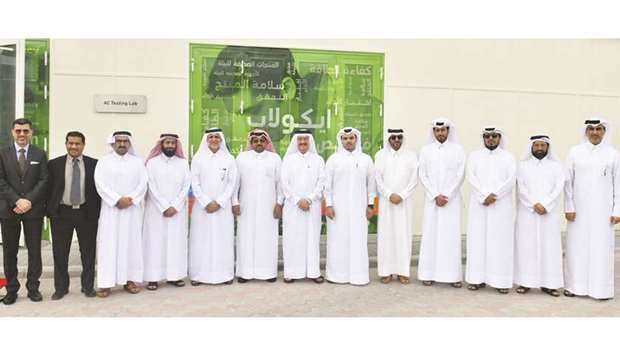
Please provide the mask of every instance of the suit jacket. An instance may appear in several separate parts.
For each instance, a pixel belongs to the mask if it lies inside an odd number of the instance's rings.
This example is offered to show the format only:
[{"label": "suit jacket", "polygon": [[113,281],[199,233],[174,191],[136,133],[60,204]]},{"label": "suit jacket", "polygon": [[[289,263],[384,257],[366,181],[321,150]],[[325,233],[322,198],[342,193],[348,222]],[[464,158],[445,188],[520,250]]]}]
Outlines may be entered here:
[{"label": "suit jacket", "polygon": [[[58,216],[58,212],[62,199],[65,187],[65,172],[67,155],[63,155],[49,161],[48,166],[49,178],[48,178],[47,211],[47,215],[52,218]],[[101,205],[101,199],[96,190],[94,179],[94,171],[98,160],[84,155],[83,158],[85,173],[85,206],[88,220],[92,219],[97,220],[99,216]]]},{"label": "suit jacket", "polygon": [[46,193],[48,174],[46,152],[30,143],[24,176],[20,176],[16,150],[14,144],[10,144],[10,146],[0,149],[0,218],[5,219],[16,219],[21,216],[13,212],[17,200],[23,198],[29,200],[32,204],[32,208],[20,217],[25,219],[40,218],[45,215]]}]

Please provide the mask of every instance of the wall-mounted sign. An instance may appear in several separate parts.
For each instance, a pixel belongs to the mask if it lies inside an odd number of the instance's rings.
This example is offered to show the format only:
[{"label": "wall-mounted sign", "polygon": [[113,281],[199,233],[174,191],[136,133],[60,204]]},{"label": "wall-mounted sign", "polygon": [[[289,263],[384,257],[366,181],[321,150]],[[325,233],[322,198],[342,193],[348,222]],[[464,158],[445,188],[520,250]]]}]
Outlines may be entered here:
[{"label": "wall-mounted sign", "polygon": [[94,100],[95,112],[102,113],[146,113],[147,103],[146,96],[142,95],[95,95]]}]

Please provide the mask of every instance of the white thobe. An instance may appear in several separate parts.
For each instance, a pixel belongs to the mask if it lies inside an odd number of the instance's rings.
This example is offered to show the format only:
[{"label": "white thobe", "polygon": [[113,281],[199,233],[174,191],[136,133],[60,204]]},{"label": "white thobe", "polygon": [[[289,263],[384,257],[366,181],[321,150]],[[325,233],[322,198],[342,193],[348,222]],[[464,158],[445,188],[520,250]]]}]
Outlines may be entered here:
[{"label": "white thobe", "polygon": [[[517,218],[515,234],[515,252],[514,283],[520,286],[532,288],[542,287],[556,289],[563,287],[562,258],[562,245],[560,224],[559,207],[560,195],[564,187],[565,177],[562,165],[558,161],[552,160],[546,157],[541,160],[531,157],[519,163],[517,178],[517,191],[518,201]],[[534,206],[539,202],[547,211],[545,215],[540,215],[534,211]]]},{"label": "white thobe", "polygon": [[[210,150],[201,158],[195,157],[191,165],[192,181],[192,190],[196,199],[192,211],[190,231],[190,280],[204,283],[215,284],[231,281],[234,277],[234,218],[231,208],[231,199],[234,191],[237,178],[237,167],[233,156],[218,150],[214,155]],[[205,207],[212,201],[217,202],[220,207],[216,212],[208,213]]]},{"label": "white thobe", "polygon": [[[145,212],[143,232],[144,262],[144,280],[150,282],[165,280],[174,281],[183,279],[187,276],[188,262],[188,226],[187,197],[191,181],[188,161],[176,156],[170,157],[161,154],[148,161],[146,166],[148,175],[148,192],[145,204]],[[162,213],[172,206],[177,212],[173,217],[165,217]]]},{"label": "white thobe", "polygon": [[[283,232],[282,241],[284,268],[284,277],[289,279],[316,278],[320,276],[320,247],[321,225],[321,203],[325,179],[325,164],[322,158],[317,154],[296,152],[285,157],[282,164],[281,181],[282,191],[285,198],[283,212]],[[310,209],[304,212],[297,204],[302,198],[311,201]]]},{"label": "white thobe", "polygon": [[[418,160],[414,151],[402,147],[397,151],[390,149],[382,149],[375,155],[375,165],[376,185],[379,198],[379,208],[377,232],[377,253],[378,275],[383,277],[394,274],[409,277],[412,251],[413,218],[414,206],[412,195],[417,182],[418,172]],[[398,204],[391,203],[389,199],[392,194],[398,194],[403,200]]]},{"label": "white thobe", "polygon": [[334,219],[327,218],[327,243],[326,276],[327,280],[337,283],[348,283],[362,285],[369,283],[369,265],[367,239],[368,235],[368,222],[366,216],[367,204],[373,204],[376,193],[374,170],[372,159],[366,154],[357,152],[353,153],[345,150],[331,155],[326,164],[326,175],[325,198],[327,207],[333,207],[335,214]]},{"label": "white thobe", "polygon": [[567,161],[567,181],[565,187],[565,212],[576,212],[575,222],[568,222],[567,227],[565,270],[565,289],[577,295],[586,295],[596,298],[610,298],[614,296],[614,250],[615,246],[614,229],[610,221],[611,216],[620,216],[620,158],[617,150],[607,145],[596,145],[586,142],[572,148],[569,153]]},{"label": "white thobe", "polygon": [[[467,248],[466,281],[470,284],[486,283],[495,288],[511,288],[513,283],[514,217],[513,192],[516,179],[516,164],[514,156],[499,147],[492,151],[485,148],[471,153],[468,163],[467,172],[467,178],[472,188],[470,197],[468,221]],[[497,196],[496,202],[488,206],[483,205],[484,200],[492,193]]]},{"label": "white thobe", "polygon": [[[418,268],[418,279],[425,281],[447,282],[452,283],[462,281],[462,258],[461,215],[462,203],[460,190],[464,179],[465,171],[465,153],[462,146],[451,142],[440,143],[436,141],[423,147],[420,154],[419,178],[425,189],[424,214],[421,244]],[[441,207],[436,205],[435,198],[440,195],[448,197],[448,203]]]},{"label": "white thobe", "polygon": [[[142,242],[143,208],[142,203],[147,190],[148,178],[146,169],[142,160],[128,153],[121,156],[113,152],[101,158],[96,167],[94,176],[97,192],[102,197],[101,211],[98,223],[97,242],[97,284],[99,288],[108,288],[124,284],[128,281],[143,282],[143,261]],[[132,197],[133,205],[125,209],[120,209],[115,206],[121,197]]]},{"label": "white thobe", "polygon": [[248,279],[260,279],[264,280],[277,277],[278,249],[278,219],[274,218],[273,211],[276,203],[281,205],[284,199],[279,185],[281,160],[277,154],[267,151],[259,153],[251,150],[240,153],[237,158],[237,167],[239,172],[238,199],[233,194],[233,204],[239,204],[241,213],[238,218],[237,235],[237,259],[236,276]]}]

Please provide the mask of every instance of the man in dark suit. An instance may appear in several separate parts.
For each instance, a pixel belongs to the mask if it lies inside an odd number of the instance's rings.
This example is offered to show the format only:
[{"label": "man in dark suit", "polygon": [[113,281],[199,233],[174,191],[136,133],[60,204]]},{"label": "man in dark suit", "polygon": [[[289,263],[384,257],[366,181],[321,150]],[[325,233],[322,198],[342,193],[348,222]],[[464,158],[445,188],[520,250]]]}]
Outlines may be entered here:
[{"label": "man in dark suit", "polygon": [[52,296],[52,300],[58,300],[68,293],[69,286],[68,261],[74,229],[77,234],[82,264],[81,285],[82,292],[88,297],[95,297],[94,283],[97,227],[101,204],[101,199],[96,190],[94,179],[94,172],[98,160],[84,155],[85,137],[81,132],[73,131],[67,133],[65,143],[67,154],[49,161],[48,166],[49,177],[48,186],[47,213],[51,220],[54,262],[54,276],[55,292]]},{"label": "man in dark suit", "polygon": [[39,291],[39,281],[42,271],[41,248],[41,239],[45,206],[46,188],[48,175],[47,166],[47,158],[45,152],[36,146],[30,144],[33,132],[32,122],[27,119],[17,119],[13,122],[12,131],[14,143],[0,150],[0,222],[3,246],[4,272],[8,282],[6,287],[7,293],[2,302],[6,305],[13,304],[16,300],[20,284],[18,280],[17,259],[22,223],[28,252],[27,290],[29,298],[35,302],[41,301],[42,297]]}]

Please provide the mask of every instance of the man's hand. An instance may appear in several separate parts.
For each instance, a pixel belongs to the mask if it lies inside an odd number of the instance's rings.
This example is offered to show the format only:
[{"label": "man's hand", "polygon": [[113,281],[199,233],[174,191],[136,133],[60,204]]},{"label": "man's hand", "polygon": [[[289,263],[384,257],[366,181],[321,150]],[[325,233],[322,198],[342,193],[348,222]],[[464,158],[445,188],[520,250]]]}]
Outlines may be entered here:
[{"label": "man's hand", "polygon": [[496,202],[497,198],[497,197],[495,194],[491,193],[491,194],[487,196],[483,204],[483,205],[488,206]]},{"label": "man's hand", "polygon": [[543,205],[539,203],[536,203],[534,206],[534,211],[540,215],[543,215],[547,213],[547,211]]},{"label": "man's hand", "polygon": [[233,215],[238,217],[241,214],[240,205],[235,205],[233,206],[232,207],[232,211]]},{"label": "man's hand", "polygon": [[446,205],[448,203],[448,199],[446,196],[442,195],[438,195],[435,199],[435,202],[438,207],[442,207]]},{"label": "man's hand", "polygon": [[576,213],[574,212],[569,212],[565,213],[565,218],[570,222],[574,222],[576,218]]},{"label": "man's hand", "polygon": [[611,216],[610,221],[611,219],[611,223],[615,225],[619,223],[620,223],[620,217],[616,216]]},{"label": "man's hand", "polygon": [[277,203],[274,207],[273,211],[273,215],[275,219],[280,219],[282,216],[282,205],[278,204]]},{"label": "man's hand", "polygon": [[309,199],[301,198],[297,204],[297,205],[300,209],[304,211],[308,211],[310,209],[311,201],[307,200]]},{"label": "man's hand", "polygon": [[13,212],[19,215],[20,214],[26,213],[24,212],[20,209],[17,207],[16,206],[13,210]]},{"label": "man's hand", "polygon": [[170,207],[163,212],[164,217],[172,217],[178,213],[178,212],[174,207]]},{"label": "man's hand", "polygon": [[220,209],[222,207],[215,201],[211,201],[205,208],[208,214],[209,213],[213,213]]},{"label": "man's hand", "polygon": [[327,207],[325,211],[325,216],[333,220],[335,217],[335,212],[333,208],[334,207]]},{"label": "man's hand", "polygon": [[125,209],[131,206],[133,202],[131,197],[122,197],[117,201],[116,206],[117,208],[121,209]]},{"label": "man's hand", "polygon": [[366,216],[369,221],[373,216],[374,214],[374,212],[373,208],[369,207],[367,207]]},{"label": "man's hand", "polygon": [[32,207],[32,203],[29,200],[25,199],[20,199],[16,201],[16,207],[21,213],[16,212],[16,213],[21,214],[28,212]]},{"label": "man's hand", "polygon": [[402,201],[402,199],[398,194],[392,193],[389,197],[390,202],[397,205],[401,203]]}]

